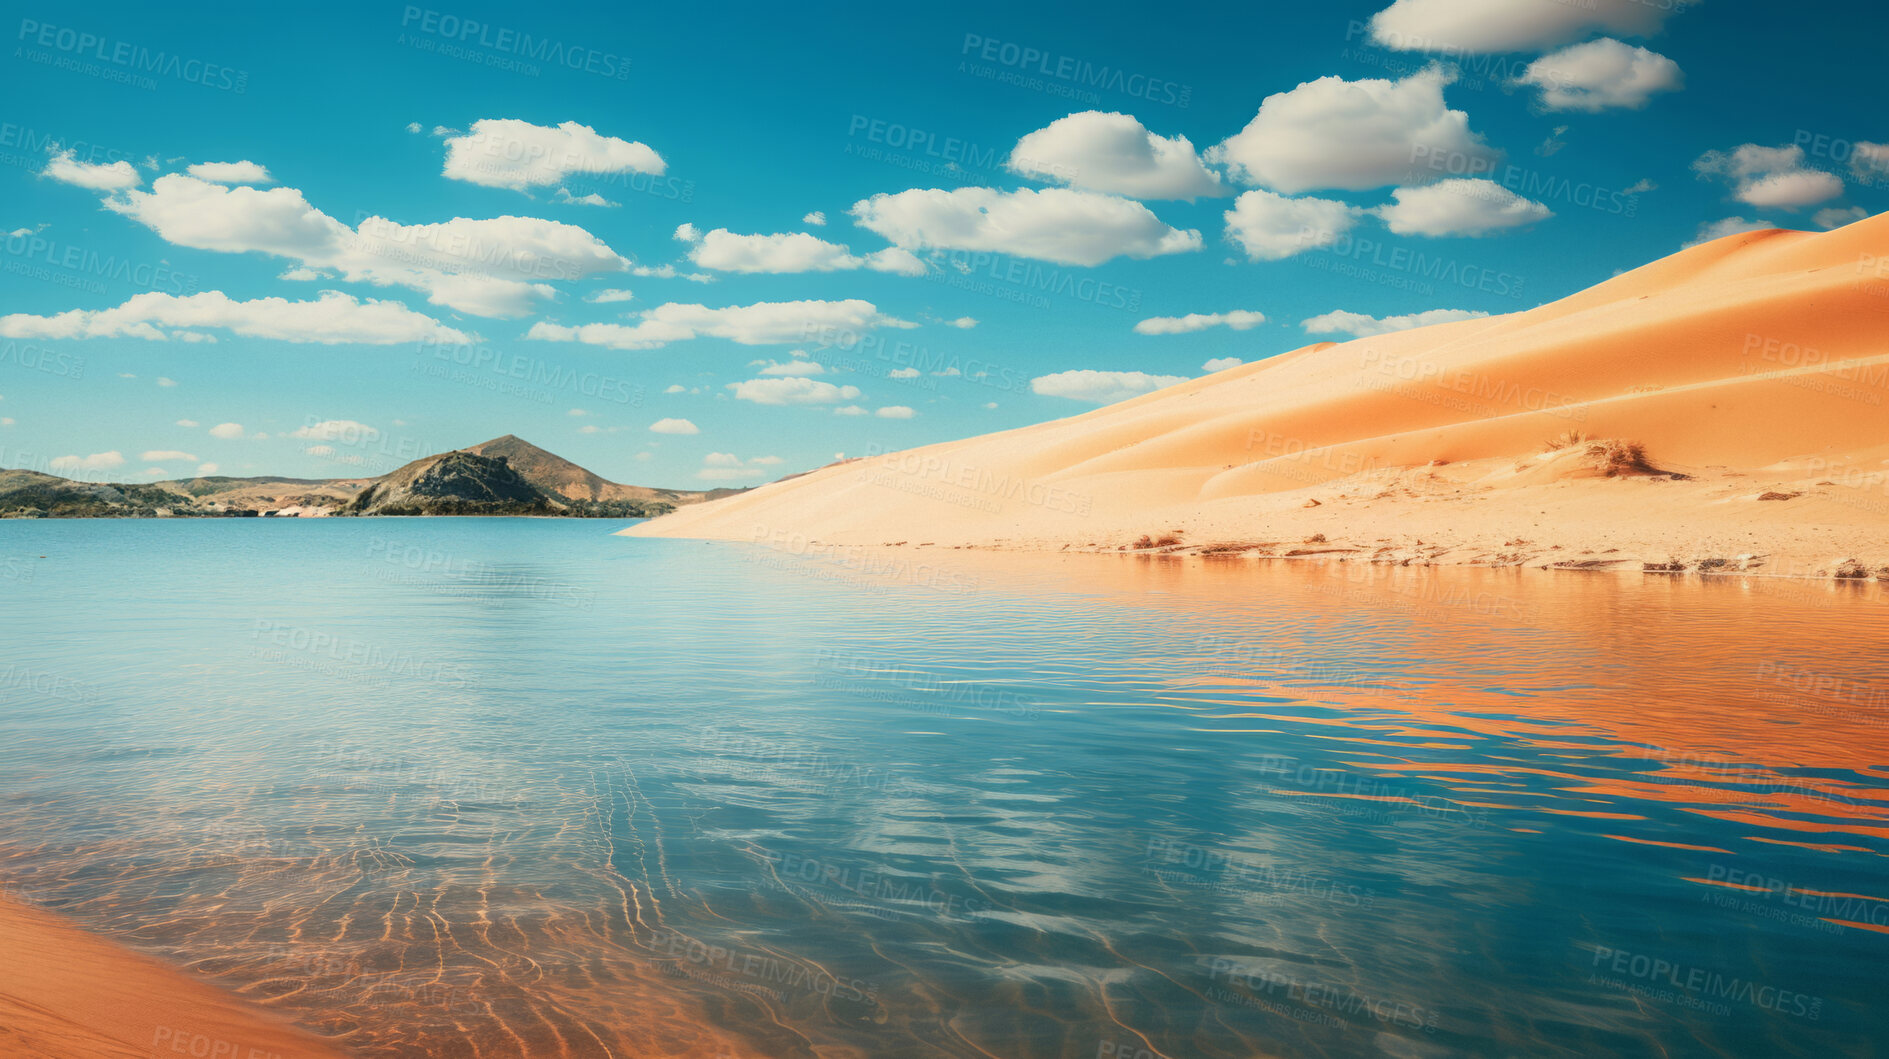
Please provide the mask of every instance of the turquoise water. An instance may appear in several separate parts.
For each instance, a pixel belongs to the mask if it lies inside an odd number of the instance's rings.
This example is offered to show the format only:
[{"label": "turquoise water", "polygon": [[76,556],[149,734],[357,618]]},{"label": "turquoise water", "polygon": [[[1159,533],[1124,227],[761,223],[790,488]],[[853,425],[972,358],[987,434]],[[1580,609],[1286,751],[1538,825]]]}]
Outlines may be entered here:
[{"label": "turquoise water", "polygon": [[212,978],[365,1056],[674,1054],[1043,1056],[1866,1055],[1889,1047],[1884,961],[1889,949],[1889,615],[1882,587],[1103,558],[997,557],[908,549],[866,556],[607,536],[615,524],[561,520],[0,521],[0,582],[8,644],[0,670],[0,881],[9,893]]}]

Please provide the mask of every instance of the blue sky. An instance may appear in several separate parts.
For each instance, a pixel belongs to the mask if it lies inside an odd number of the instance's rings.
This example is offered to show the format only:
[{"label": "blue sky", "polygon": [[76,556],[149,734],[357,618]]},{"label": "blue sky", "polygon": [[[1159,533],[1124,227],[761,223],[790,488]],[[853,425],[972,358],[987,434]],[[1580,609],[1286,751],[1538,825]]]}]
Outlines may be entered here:
[{"label": "blue sky", "polygon": [[1880,117],[1884,14],[1859,2],[1804,18],[1751,2],[1379,0],[1190,10],[1087,4],[1081,16],[1002,5],[685,8],[339,4],[267,10],[23,6],[0,78],[0,464],[132,482],[200,473],[321,477],[381,473],[415,457],[513,432],[619,481],[658,485],[751,484],[847,455],[929,443],[1056,418],[1223,365],[1422,321],[1528,309],[1711,235],[1761,225],[1821,230],[1889,207],[1889,134]]}]

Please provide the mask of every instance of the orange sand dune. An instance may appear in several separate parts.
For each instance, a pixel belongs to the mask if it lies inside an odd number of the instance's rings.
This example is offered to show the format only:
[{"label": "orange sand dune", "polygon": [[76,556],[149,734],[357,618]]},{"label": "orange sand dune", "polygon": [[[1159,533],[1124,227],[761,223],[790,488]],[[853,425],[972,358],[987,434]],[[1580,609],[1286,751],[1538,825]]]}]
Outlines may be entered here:
[{"label": "orange sand dune", "polygon": [[1872,573],[1889,558],[1889,213],[1822,234],[1775,230],[1735,235],[1684,251],[1535,310],[1335,344],[1321,343],[1060,421],[841,464],[633,527],[627,534],[773,541],[777,544],[981,546],[1115,550],[1148,536],[1179,536],[1182,549],[1246,545],[1281,556],[1318,533],[1330,554],[1392,562],[1603,565],[1639,570],[1642,562],[1721,560],[1776,573],[1832,575],[1850,558]]},{"label": "orange sand dune", "polygon": [[68,925],[49,913],[0,899],[0,1030],[0,1055],[92,1059],[148,1059],[159,1056],[220,1057],[224,1059],[338,1059],[343,1054],[210,986]]}]

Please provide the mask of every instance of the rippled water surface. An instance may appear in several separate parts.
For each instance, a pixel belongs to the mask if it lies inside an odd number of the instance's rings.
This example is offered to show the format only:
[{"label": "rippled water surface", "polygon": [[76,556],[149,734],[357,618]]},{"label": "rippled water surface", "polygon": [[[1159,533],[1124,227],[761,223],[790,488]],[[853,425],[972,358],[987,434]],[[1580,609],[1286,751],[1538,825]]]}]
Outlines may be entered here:
[{"label": "rippled water surface", "polygon": [[1093,557],[994,557],[908,548],[864,557],[607,536],[611,523],[549,520],[0,522],[0,593],[8,626],[0,682],[0,885],[85,926],[216,980],[365,1056],[711,1055],[1044,1057],[1875,1054],[1889,1047],[1889,606],[1882,587]]}]

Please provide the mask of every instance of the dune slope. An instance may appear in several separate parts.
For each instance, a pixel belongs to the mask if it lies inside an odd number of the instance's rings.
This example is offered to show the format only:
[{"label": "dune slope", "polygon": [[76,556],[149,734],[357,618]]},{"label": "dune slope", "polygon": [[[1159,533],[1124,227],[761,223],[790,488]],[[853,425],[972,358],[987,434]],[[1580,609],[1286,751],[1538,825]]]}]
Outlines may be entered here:
[{"label": "dune slope", "polygon": [[1834,573],[1859,554],[1870,571],[1888,560],[1889,467],[1889,214],[1821,234],[1775,230],[1735,235],[1686,250],[1535,310],[1296,350],[1052,423],[839,464],[632,528],[631,534],[792,542],[1117,550],[1177,536],[1166,548],[1287,553],[1320,534],[1318,553],[1399,562],[1622,566],[1729,562],[1787,573]]}]

